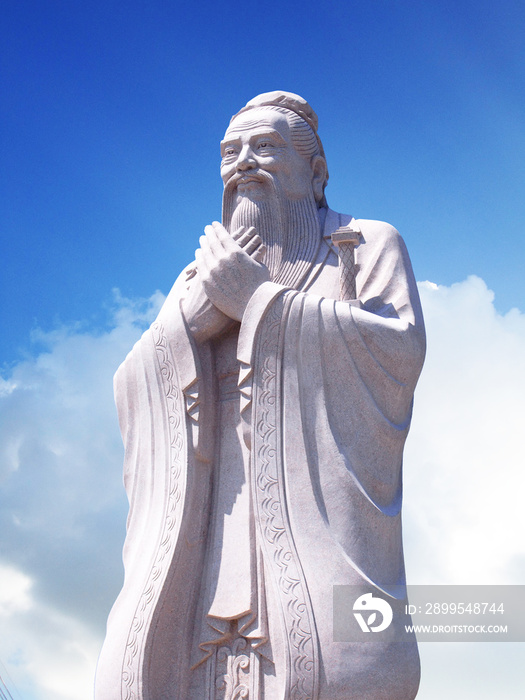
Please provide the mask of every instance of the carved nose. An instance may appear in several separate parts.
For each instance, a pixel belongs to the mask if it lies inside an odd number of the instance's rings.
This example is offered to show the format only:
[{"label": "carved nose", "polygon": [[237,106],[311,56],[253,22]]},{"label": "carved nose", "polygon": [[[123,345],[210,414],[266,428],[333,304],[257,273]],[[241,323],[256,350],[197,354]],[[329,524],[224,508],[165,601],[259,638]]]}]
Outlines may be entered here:
[{"label": "carved nose", "polygon": [[243,149],[239,155],[238,159],[236,164],[237,170],[243,171],[254,168],[256,167],[256,163],[252,153],[250,149]]}]

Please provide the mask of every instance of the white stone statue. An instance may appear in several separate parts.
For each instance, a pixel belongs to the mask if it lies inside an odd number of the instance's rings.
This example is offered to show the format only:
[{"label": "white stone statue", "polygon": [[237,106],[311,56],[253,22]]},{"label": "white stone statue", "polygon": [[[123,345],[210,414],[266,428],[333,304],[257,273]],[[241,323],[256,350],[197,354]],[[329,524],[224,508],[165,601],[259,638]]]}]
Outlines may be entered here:
[{"label": "white stone statue", "polygon": [[259,95],[233,117],[222,142],[223,222],[207,226],[194,262],[181,273],[152,327],[144,334],[115,375],[115,394],[126,451],[124,476],[130,507],[124,553],[125,583],[110,615],[96,680],[96,700],[413,700],[419,684],[419,659],[415,641],[334,642],[333,634],[333,585],[366,585],[385,598],[405,582],[401,530],[401,473],[403,448],[410,422],[414,389],[423,363],[425,345],[424,326],[415,280],[403,241],[391,225],[335,213],[327,207],[324,191],[328,176],[315,113],[301,96],[279,91]]}]

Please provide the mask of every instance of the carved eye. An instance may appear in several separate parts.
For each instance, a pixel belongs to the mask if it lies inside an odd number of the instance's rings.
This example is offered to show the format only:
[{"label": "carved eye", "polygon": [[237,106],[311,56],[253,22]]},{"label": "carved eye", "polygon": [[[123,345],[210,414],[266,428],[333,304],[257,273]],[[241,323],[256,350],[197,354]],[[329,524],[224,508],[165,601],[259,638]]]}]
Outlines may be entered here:
[{"label": "carved eye", "polygon": [[258,144],[258,148],[261,149],[263,149],[271,147],[272,144],[269,142],[263,141]]},{"label": "carved eye", "polygon": [[230,158],[235,157],[236,153],[236,149],[233,147],[228,147],[224,149],[223,154],[223,158]]}]

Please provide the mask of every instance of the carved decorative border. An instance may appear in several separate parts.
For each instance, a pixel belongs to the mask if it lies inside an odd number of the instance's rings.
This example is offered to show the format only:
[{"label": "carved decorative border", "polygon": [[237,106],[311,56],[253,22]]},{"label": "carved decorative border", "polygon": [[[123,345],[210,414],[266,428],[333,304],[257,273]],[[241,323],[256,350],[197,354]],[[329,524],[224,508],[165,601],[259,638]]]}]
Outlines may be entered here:
[{"label": "carved decorative border", "polygon": [[183,417],[181,409],[181,391],[177,384],[177,375],[175,367],[171,361],[167,338],[161,323],[155,323],[150,327],[161,374],[167,412],[170,450],[169,490],[162,533],[153,566],[137,607],[127,640],[122,676],[121,696],[122,700],[137,700],[141,699],[142,665],[145,638],[154,609],[152,603],[158,598],[176,541],[176,525],[180,518],[182,499],[181,477],[183,466],[182,460],[184,443],[182,425]]},{"label": "carved decorative border", "polygon": [[288,647],[287,687],[284,696],[288,700],[317,700],[319,692],[319,672],[318,641],[309,593],[291,531],[287,508],[281,445],[281,356],[283,314],[286,301],[282,296],[273,303],[258,332],[260,338],[254,372],[253,440],[252,463],[254,502],[259,524],[266,567],[272,572],[276,581]]}]

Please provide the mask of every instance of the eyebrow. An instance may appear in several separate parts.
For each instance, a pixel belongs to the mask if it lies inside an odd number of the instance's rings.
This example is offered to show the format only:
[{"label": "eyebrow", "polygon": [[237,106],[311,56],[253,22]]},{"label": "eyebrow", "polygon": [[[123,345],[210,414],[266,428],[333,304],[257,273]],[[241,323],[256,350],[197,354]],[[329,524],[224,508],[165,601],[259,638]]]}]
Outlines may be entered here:
[{"label": "eyebrow", "polygon": [[[261,129],[255,130],[250,135],[250,141],[255,138],[268,137],[278,141],[279,145],[285,145],[286,143],[284,137],[277,130],[263,126]],[[233,134],[231,138],[226,138],[220,142],[221,149],[231,144],[238,143],[241,139]],[[240,129],[237,131],[243,131],[246,129]],[[230,130],[234,132],[234,129]]]},{"label": "eyebrow", "polygon": [[236,137],[238,138],[232,137],[234,138],[225,139],[220,142],[220,144],[221,148],[226,147],[224,146],[228,145],[239,142],[240,140],[240,138]]}]

